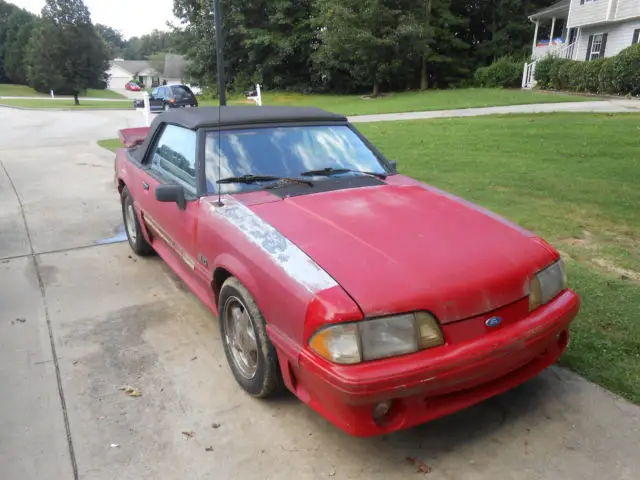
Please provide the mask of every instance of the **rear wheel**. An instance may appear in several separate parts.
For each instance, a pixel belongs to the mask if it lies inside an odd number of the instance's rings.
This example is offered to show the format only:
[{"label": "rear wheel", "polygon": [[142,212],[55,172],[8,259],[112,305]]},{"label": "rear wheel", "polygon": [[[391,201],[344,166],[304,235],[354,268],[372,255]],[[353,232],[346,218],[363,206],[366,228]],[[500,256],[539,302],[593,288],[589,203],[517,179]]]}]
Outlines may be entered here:
[{"label": "rear wheel", "polygon": [[123,217],[125,230],[130,247],[137,255],[145,256],[153,253],[153,249],[149,244],[144,236],[134,207],[133,200],[127,187],[125,186],[122,191],[121,197]]},{"label": "rear wheel", "polygon": [[266,333],[266,323],[263,316],[250,293],[235,277],[231,277],[224,282],[220,291],[219,304],[221,336],[226,357],[231,370],[238,384],[249,394],[258,398],[265,398],[276,394],[282,391],[283,385],[276,352]]},{"label": "rear wheel", "polygon": [[169,111],[170,109],[170,105],[168,104],[164,104],[164,111]]}]

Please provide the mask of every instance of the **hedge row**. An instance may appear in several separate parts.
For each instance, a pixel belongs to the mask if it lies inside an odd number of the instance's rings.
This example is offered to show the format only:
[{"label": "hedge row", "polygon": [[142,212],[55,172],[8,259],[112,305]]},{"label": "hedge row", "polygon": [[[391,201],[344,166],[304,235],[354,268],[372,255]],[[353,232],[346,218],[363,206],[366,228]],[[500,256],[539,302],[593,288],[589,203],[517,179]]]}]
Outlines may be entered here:
[{"label": "hedge row", "polygon": [[535,76],[538,86],[544,89],[551,89],[601,94],[640,95],[640,43],[627,48],[614,57],[583,62],[549,56],[537,62]]},{"label": "hedge row", "polygon": [[474,77],[475,82],[478,86],[490,88],[499,87],[509,88],[521,86],[523,67],[524,62],[508,57],[503,57],[486,67],[482,67],[476,70]]}]

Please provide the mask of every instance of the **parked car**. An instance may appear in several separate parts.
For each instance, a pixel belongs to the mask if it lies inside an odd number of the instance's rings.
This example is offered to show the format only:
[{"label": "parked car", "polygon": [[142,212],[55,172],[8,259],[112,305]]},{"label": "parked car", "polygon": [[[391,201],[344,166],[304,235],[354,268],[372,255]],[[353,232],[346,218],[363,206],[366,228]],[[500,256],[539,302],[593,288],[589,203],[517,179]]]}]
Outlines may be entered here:
[{"label": "parked car", "polygon": [[198,107],[198,102],[192,91],[185,85],[168,85],[166,86],[160,86],[153,89],[150,95],[150,107],[151,111],[168,110],[175,108],[194,107]]},{"label": "parked car", "polygon": [[476,205],[397,172],[396,163],[384,157],[345,117],[314,108],[262,107],[246,106],[169,111],[156,116],[150,127],[120,130],[120,138],[126,147],[115,154],[115,178],[129,245],[139,256],[157,252],[219,320],[222,341],[229,367],[238,384],[249,394],[263,399],[285,387],[343,431],[359,436],[379,435],[420,424],[475,404],[532,378],[559,358],[569,342],[569,326],[579,309],[579,296],[568,287],[560,254],[541,238]]},{"label": "parked car", "polygon": [[141,86],[134,82],[129,82],[125,85],[125,89],[130,91],[134,91],[136,92],[141,91]]}]

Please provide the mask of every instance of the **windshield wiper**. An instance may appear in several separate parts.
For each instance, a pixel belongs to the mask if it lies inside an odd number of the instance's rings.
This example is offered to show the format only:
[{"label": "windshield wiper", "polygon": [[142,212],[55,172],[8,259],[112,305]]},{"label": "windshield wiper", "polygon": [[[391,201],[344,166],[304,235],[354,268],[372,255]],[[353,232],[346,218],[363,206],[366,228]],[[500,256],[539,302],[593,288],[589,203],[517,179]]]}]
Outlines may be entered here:
[{"label": "windshield wiper", "polygon": [[277,181],[283,181],[299,183],[308,185],[313,187],[314,183],[309,180],[291,177],[283,177],[267,175],[241,175],[243,176],[229,177],[218,180],[216,183],[221,184],[241,183],[248,184],[252,184],[260,182]]},{"label": "windshield wiper", "polygon": [[386,179],[387,175],[383,173],[356,170],[354,169],[338,168],[326,167],[328,168],[307,171],[300,174],[302,176],[329,176],[347,173],[359,173],[367,175],[374,176],[381,179]]}]

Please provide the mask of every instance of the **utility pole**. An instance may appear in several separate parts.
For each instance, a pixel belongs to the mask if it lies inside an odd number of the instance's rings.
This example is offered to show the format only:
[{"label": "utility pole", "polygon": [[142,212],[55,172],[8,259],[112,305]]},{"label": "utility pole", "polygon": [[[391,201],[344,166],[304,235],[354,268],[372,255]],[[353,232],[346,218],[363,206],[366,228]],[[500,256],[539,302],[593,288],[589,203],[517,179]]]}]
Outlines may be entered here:
[{"label": "utility pole", "polygon": [[216,52],[218,85],[219,95],[219,102],[220,106],[226,106],[226,95],[225,86],[224,69],[222,29],[221,24],[221,15],[220,0],[213,0],[214,18],[216,48]]}]

